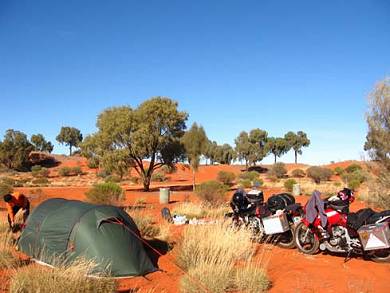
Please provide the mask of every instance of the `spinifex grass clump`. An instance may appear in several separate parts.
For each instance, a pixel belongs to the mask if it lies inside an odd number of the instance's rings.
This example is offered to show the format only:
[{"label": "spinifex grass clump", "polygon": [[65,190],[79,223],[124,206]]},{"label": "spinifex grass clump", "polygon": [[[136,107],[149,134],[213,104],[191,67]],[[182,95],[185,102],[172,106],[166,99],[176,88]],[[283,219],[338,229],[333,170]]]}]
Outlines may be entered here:
[{"label": "spinifex grass clump", "polygon": [[[256,292],[260,292],[266,289],[268,285],[268,281],[261,266],[253,264],[251,261],[254,251],[253,245],[251,241],[251,233],[243,228],[239,230],[232,227],[227,223],[219,223],[214,225],[194,226],[188,226],[185,230],[181,241],[178,248],[177,263],[188,272],[181,280],[181,291],[191,293],[207,291],[214,292],[224,292],[234,290],[239,291]],[[246,260],[245,266],[237,266],[237,261]],[[246,272],[251,275],[244,276],[240,271]]]},{"label": "spinifex grass clump", "polygon": [[10,281],[10,292],[21,293],[31,293],[36,292],[47,293],[88,292],[116,292],[116,284],[113,279],[102,277],[90,277],[88,276],[95,266],[93,262],[82,260],[78,260],[69,265],[60,264],[54,268],[50,268],[38,265],[19,268],[14,273]]},{"label": "spinifex grass clump", "polygon": [[190,202],[184,202],[175,206],[172,210],[172,214],[183,215],[187,217],[187,219],[200,218],[209,218],[214,219],[223,217],[227,212],[231,211],[230,207],[225,204],[218,206],[213,206],[206,203],[202,203],[198,204]]}]

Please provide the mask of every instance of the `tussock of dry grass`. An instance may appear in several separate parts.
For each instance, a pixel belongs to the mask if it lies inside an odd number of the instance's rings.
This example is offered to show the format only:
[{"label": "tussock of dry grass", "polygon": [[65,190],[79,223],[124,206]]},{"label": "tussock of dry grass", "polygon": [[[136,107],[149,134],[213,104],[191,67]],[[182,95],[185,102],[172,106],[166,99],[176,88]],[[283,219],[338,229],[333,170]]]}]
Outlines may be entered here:
[{"label": "tussock of dry grass", "polygon": [[148,214],[144,211],[139,209],[127,209],[126,211],[131,217],[134,221],[143,237],[152,238],[156,237],[160,232],[160,228],[155,223],[152,216]]},{"label": "tussock of dry grass", "polygon": [[[177,262],[188,274],[181,279],[181,292],[189,293],[202,292],[206,290],[212,292],[223,292],[235,290],[241,292],[263,292],[268,286],[268,280],[261,265],[252,263],[252,257],[254,253],[254,248],[251,238],[251,232],[244,229],[238,230],[232,227],[227,223],[218,223],[214,225],[194,226],[189,226],[185,229],[182,240],[178,247]],[[246,260],[243,266],[237,267],[236,265],[239,260]]]},{"label": "tussock of dry grass", "polygon": [[248,230],[242,229],[237,229],[231,226],[227,223],[218,223],[214,225],[190,225],[183,231],[183,237],[179,246],[179,252],[177,256],[177,261],[180,266],[185,269],[198,266],[199,264],[206,263],[206,264],[212,260],[216,263],[227,260],[234,261],[241,259],[247,259],[253,255],[254,247],[251,238],[251,234]]},{"label": "tussock of dry grass", "polygon": [[223,217],[226,213],[230,211],[230,207],[226,205],[222,205],[214,207],[205,203],[198,204],[190,202],[185,202],[177,205],[173,208],[172,213],[179,215],[185,215],[188,219],[197,218],[208,218],[215,219]]},{"label": "tussock of dry grass", "polygon": [[48,293],[56,292],[60,293],[64,292],[115,292],[116,285],[114,279],[104,278],[87,277],[88,273],[96,266],[91,262],[79,260],[68,266],[62,265],[53,269],[41,266],[33,266],[20,268],[15,271],[10,281],[10,292],[21,293],[31,293],[35,292]]}]

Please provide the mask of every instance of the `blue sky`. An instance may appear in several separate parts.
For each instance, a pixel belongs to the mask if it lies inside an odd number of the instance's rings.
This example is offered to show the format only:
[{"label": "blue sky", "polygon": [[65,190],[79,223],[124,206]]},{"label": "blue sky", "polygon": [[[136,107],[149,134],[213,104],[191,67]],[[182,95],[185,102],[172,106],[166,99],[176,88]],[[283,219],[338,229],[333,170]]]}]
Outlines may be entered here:
[{"label": "blue sky", "polygon": [[[0,0],[0,137],[9,128],[20,130],[28,134],[41,133],[53,142],[61,126],[76,126],[84,135],[95,131],[96,116],[106,107],[127,104],[135,107],[145,99],[158,95],[171,97],[179,102],[179,107],[190,114],[188,125],[195,121],[203,125],[209,137],[219,143],[232,143],[240,131],[259,127],[268,131],[270,136],[282,136],[289,130],[306,132],[312,142],[298,161],[315,164],[350,159],[360,159],[366,134],[365,112],[367,107],[366,97],[376,82],[390,75],[390,2],[385,0],[317,1],[236,0],[204,1],[132,1],[128,0],[104,1],[22,1]],[[285,162],[293,162],[294,157],[292,151],[280,159]],[[55,153],[66,153],[68,149],[55,143]],[[272,155],[264,161],[272,162]]]}]

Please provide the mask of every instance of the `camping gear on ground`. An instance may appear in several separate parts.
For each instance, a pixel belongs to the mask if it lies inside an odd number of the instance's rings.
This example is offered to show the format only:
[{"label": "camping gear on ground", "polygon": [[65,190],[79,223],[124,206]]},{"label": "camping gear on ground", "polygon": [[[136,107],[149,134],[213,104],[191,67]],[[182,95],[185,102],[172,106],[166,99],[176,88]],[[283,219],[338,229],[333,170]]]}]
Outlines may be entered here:
[{"label": "camping gear on ground", "polygon": [[262,219],[264,227],[265,234],[269,235],[286,232],[286,231],[290,230],[290,226],[285,213],[279,213],[281,214],[276,214]]},{"label": "camping gear on ground", "polygon": [[170,200],[170,189],[168,188],[160,188],[159,196],[159,200],[160,204],[168,204]]},{"label": "camping gear on ground", "polygon": [[370,225],[364,225],[358,229],[359,236],[364,250],[373,250],[390,248],[390,234],[389,223],[385,222],[386,223],[381,223]]},{"label": "camping gear on ground", "polygon": [[188,220],[186,216],[184,215],[174,215],[172,219],[174,224],[177,225],[181,225],[188,224],[189,221]]},{"label": "camping gear on ground", "polygon": [[294,196],[298,196],[302,193],[301,192],[300,184],[293,184],[293,190],[292,192]]},{"label": "camping gear on ground", "polygon": [[[327,219],[325,228],[322,224],[320,217],[316,217],[313,222],[309,221],[308,217],[304,218],[296,227],[294,237],[297,248],[302,252],[308,254],[316,254],[318,250],[325,251],[325,250],[336,253],[346,253],[345,261],[347,261],[352,253],[370,257],[375,261],[380,262],[390,262],[390,234],[388,226],[390,222],[390,211],[376,213],[369,209],[365,209],[361,210],[356,213],[347,214],[338,209],[332,208],[331,204],[326,206],[324,213]],[[311,196],[318,196],[318,194],[314,194]],[[368,225],[361,226],[364,223]]]},{"label": "camping gear on ground", "polygon": [[70,263],[78,258],[95,261],[97,265],[92,273],[106,273],[107,268],[111,277],[133,276],[140,276],[157,270],[145,250],[138,228],[130,216],[118,207],[106,205],[96,205],[74,200],[67,200],[59,198],[53,198],[45,201],[35,208],[26,222],[26,226],[21,235],[18,245],[21,251],[36,260],[54,266],[59,263]]},{"label": "camping gear on ground", "polygon": [[161,212],[162,218],[166,220],[167,222],[172,223],[173,221],[169,208],[165,207],[161,210]]},{"label": "camping gear on ground", "polygon": [[[253,190],[245,194],[241,189],[234,193],[230,204],[234,213],[225,214],[225,217],[232,217],[233,225],[238,227],[243,226],[247,227],[252,231],[253,239],[259,242],[268,241],[274,241],[278,245],[285,248],[291,248],[295,246],[294,242],[292,229],[294,228],[296,222],[300,222],[303,212],[302,207],[295,203],[294,197],[289,194],[284,193],[271,196],[267,203],[264,203],[263,191]],[[269,217],[278,213],[277,217]],[[264,220],[266,221],[267,228],[265,228]],[[274,235],[277,237],[267,237]],[[267,206],[271,206],[271,209]]]}]

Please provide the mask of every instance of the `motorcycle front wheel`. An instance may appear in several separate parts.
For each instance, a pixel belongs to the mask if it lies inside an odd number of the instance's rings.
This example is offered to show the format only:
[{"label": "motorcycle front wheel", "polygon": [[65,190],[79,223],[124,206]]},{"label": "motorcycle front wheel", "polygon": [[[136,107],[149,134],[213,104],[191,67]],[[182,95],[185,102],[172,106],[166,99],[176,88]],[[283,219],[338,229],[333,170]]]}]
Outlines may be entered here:
[{"label": "motorcycle front wheel", "polygon": [[315,236],[311,229],[306,226],[302,221],[301,223],[299,223],[295,229],[294,234],[294,238],[296,246],[298,250],[306,254],[315,254],[318,252],[319,246],[319,241]]},{"label": "motorcycle front wheel", "polygon": [[278,237],[277,241],[277,245],[280,247],[289,249],[291,248],[295,248],[294,231],[295,230],[291,229],[277,236]]}]

